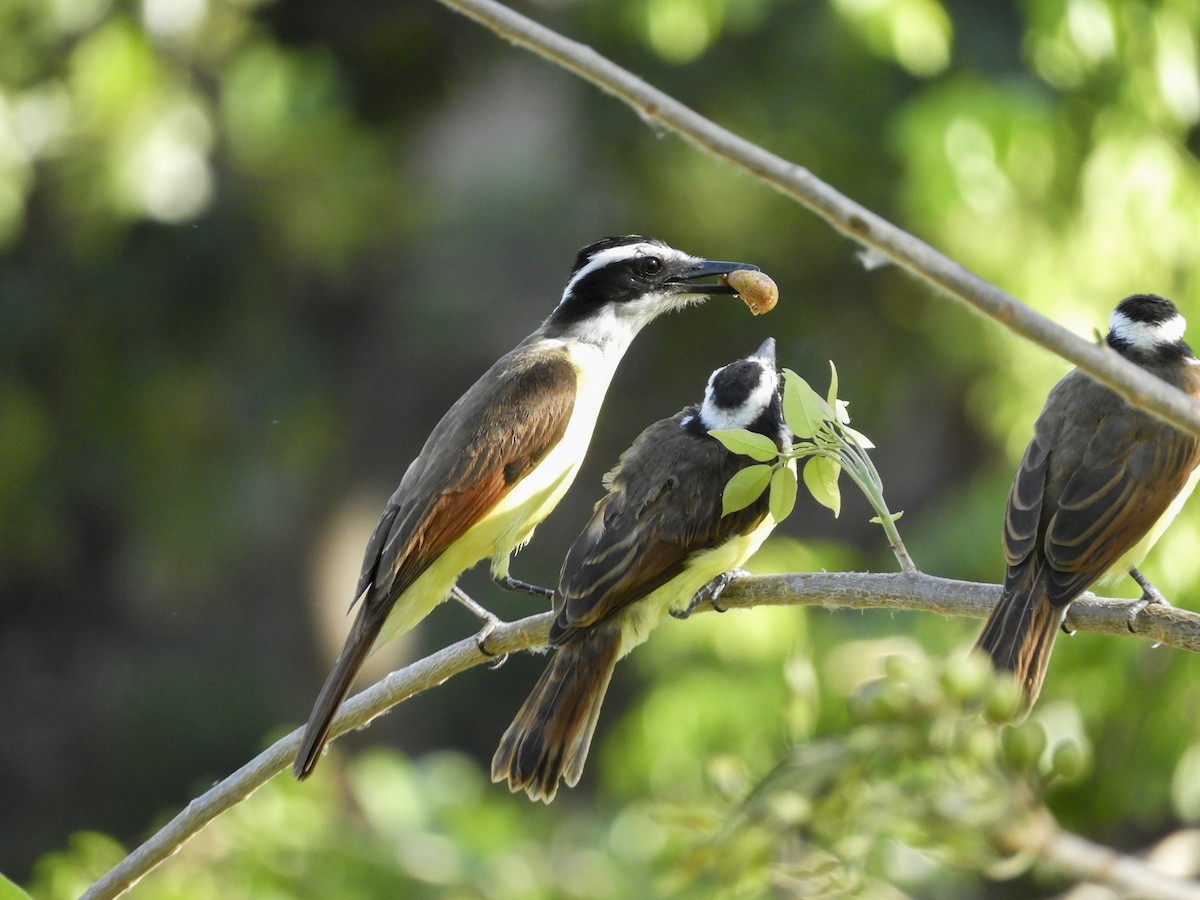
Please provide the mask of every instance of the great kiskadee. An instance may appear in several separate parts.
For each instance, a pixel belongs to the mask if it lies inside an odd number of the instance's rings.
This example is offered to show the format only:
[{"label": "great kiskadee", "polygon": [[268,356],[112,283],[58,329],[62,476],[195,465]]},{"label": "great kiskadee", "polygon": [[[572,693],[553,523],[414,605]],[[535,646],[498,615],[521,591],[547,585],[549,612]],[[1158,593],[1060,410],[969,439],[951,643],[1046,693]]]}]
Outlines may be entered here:
[{"label": "great kiskadee", "polygon": [[[1004,520],[1003,543],[1007,566],[1001,599],[990,615],[976,646],[988,654],[998,670],[1013,672],[1024,693],[1026,712],[1040,693],[1053,643],[1071,602],[1096,582],[1113,582],[1128,572],[1143,589],[1143,599],[1132,607],[1130,622],[1146,602],[1162,599],[1136,569],[1193,489],[1200,460],[1200,441],[1126,402],[1122,397],[1077,369],[1052,388],[1010,491]],[[1200,399],[1200,364],[1184,339],[1185,321],[1172,302],[1154,295],[1135,295],[1122,300],[1111,316],[1107,345],[1163,380]]]},{"label": "great kiskadee", "polygon": [[643,236],[605,238],[580,250],[559,303],[541,327],[496,362],[443,416],[402,478],[368,543],[355,597],[359,610],[346,642],[314,705],[292,770],[299,780],[311,773],[326,741],[331,720],[371,648],[413,627],[452,592],[461,573],[484,558],[490,559],[492,577],[505,588],[541,592],[509,576],[509,559],[564,496],[584,457],[603,399],[617,364],[638,332],[660,314],[701,302],[709,294],[735,294],[726,283],[697,283],[702,279],[756,266],[699,259]]},{"label": "great kiskadee", "polygon": [[752,356],[716,370],[708,381],[703,402],[645,428],[604,480],[607,492],[568,552],[553,599],[556,616],[548,634],[554,657],[501,739],[492,762],[492,781],[507,780],[511,791],[524,790],[532,800],[553,801],[560,779],[574,787],[581,775],[606,690],[618,660],[647,638],[668,612],[683,616],[705,595],[714,603],[730,572],[750,557],[774,527],[766,493],[747,508],[722,516],[722,494],[729,479],[753,460],[730,452],[708,431],[743,427],[770,437],[781,450],[790,447],[790,434],[783,422],[773,340],[769,339]]}]

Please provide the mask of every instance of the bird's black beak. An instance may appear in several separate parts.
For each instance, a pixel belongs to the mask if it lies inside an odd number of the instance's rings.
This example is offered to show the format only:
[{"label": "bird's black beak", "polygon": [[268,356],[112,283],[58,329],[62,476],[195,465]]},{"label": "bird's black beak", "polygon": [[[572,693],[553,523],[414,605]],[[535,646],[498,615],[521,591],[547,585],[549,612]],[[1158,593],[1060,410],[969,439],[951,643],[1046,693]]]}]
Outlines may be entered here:
[{"label": "bird's black beak", "polygon": [[736,291],[722,280],[715,283],[696,284],[697,280],[718,276],[727,275],[737,270],[746,270],[759,271],[759,267],[751,264],[724,261],[701,260],[665,282],[681,293],[737,295]]},{"label": "bird's black beak", "polygon": [[754,357],[768,359],[774,366],[776,362],[776,340],[772,337],[768,337],[759,347],[754,353]]}]

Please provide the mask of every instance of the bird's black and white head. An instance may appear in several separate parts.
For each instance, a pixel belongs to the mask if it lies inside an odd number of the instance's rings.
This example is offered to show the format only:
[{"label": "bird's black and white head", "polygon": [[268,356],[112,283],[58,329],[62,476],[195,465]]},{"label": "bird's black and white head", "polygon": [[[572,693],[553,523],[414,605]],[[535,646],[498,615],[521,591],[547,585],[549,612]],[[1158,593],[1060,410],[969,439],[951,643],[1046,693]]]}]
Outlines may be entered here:
[{"label": "bird's black and white head", "polygon": [[775,354],[775,340],[769,337],[751,356],[731,363],[713,372],[708,381],[703,402],[693,425],[703,431],[730,429],[746,429],[766,435],[778,443],[788,435],[783,419]]},{"label": "bird's black and white head", "polygon": [[1138,294],[1123,299],[1111,315],[1109,331],[1106,338],[1108,344],[1130,360],[1142,364],[1166,364],[1185,361],[1196,362],[1193,352],[1184,339],[1186,321],[1172,301],[1153,294]]},{"label": "bird's black and white head", "polygon": [[663,313],[703,301],[707,296],[718,294],[735,295],[733,288],[721,281],[701,281],[742,269],[758,270],[754,265],[702,259],[672,248],[660,240],[638,236],[607,237],[582,249],[578,255],[559,305],[542,326],[545,336],[577,340],[605,348],[615,346],[623,350],[642,327]]}]

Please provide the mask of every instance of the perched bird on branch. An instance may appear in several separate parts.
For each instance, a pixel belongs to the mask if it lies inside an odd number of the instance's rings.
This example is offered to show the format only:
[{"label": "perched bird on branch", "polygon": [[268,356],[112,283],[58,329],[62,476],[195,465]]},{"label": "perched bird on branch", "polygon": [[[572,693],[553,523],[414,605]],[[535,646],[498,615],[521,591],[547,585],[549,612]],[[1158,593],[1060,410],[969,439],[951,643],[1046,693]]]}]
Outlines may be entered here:
[{"label": "perched bird on branch", "polygon": [[574,787],[582,773],[605,693],[618,660],[645,639],[669,612],[684,617],[705,597],[715,604],[732,571],[750,557],[775,526],[766,492],[748,506],[722,516],[724,488],[731,478],[754,460],[733,453],[708,432],[713,429],[746,429],[769,437],[782,452],[791,449],[791,436],[783,421],[773,339],[768,339],[755,354],[713,372],[702,403],[646,427],[605,479],[607,492],[567,554],[553,601],[556,616],[548,637],[555,650],[551,661],[500,741],[492,763],[492,778],[547,804],[553,800],[561,780]]},{"label": "perched bird on branch", "polygon": [[[1136,407],[1080,370],[1073,370],[1051,390],[1010,491],[1004,520],[1003,541],[1007,566],[1001,599],[988,618],[976,646],[988,654],[998,670],[1013,672],[1023,690],[1026,713],[1040,693],[1053,643],[1071,602],[1093,584],[1115,581],[1128,572],[1144,591],[1141,599],[1130,606],[1129,623],[1132,631],[1138,613],[1150,602],[1165,602],[1137,568],[1191,493],[1199,471],[1200,441]],[[1154,295],[1135,295],[1122,300],[1113,313],[1105,341],[1113,350],[1170,384],[1200,400],[1200,364],[1184,339],[1185,321],[1172,302]]]}]

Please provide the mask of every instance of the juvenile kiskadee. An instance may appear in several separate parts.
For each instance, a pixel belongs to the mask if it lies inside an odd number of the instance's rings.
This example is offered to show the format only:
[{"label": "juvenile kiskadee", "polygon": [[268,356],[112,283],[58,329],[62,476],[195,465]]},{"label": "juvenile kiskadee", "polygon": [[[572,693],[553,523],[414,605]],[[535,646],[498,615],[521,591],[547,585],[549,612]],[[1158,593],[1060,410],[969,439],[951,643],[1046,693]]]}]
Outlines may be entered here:
[{"label": "juvenile kiskadee", "polygon": [[701,279],[757,266],[699,259],[644,236],[605,238],[580,250],[559,303],[541,327],[496,362],[443,416],[402,478],[368,544],[354,600],[360,604],[350,634],[319,695],[305,729],[292,772],[300,780],[310,774],[326,742],[330,723],[371,648],[413,627],[452,592],[461,573],[483,559],[490,559],[492,578],[506,588],[551,595],[509,576],[509,559],[564,496],[584,457],[603,399],[617,364],[638,332],[660,314],[700,302],[710,294],[736,294],[726,283],[697,283]]},{"label": "juvenile kiskadee", "polygon": [[507,780],[511,791],[524,790],[532,800],[552,802],[561,779],[573,787],[580,779],[608,683],[619,659],[644,640],[669,612],[683,617],[703,596],[715,603],[732,570],[753,554],[776,524],[769,512],[766,492],[747,508],[722,516],[722,493],[731,476],[754,461],[731,452],[709,433],[710,429],[745,428],[770,437],[782,451],[790,447],[791,436],[783,421],[773,339],[768,339],[754,355],[716,370],[709,379],[703,402],[645,428],[604,480],[607,492],[567,554],[553,599],[555,618],[548,637],[555,654],[501,740],[492,762],[492,781]]},{"label": "juvenile kiskadee", "polygon": [[[1040,693],[1053,643],[1071,602],[1096,582],[1112,583],[1128,572],[1143,589],[1143,599],[1131,607],[1129,626],[1145,603],[1162,600],[1136,568],[1175,516],[1195,484],[1200,458],[1200,441],[1136,407],[1080,370],[1073,370],[1051,390],[1010,491],[1004,520],[1003,543],[1007,566],[1001,599],[990,615],[976,646],[989,654],[997,670],[1013,672],[1024,693],[1026,712]],[[1200,400],[1200,364],[1184,339],[1185,321],[1172,302],[1154,295],[1135,295],[1122,300],[1111,316],[1106,342],[1117,353]]]}]

